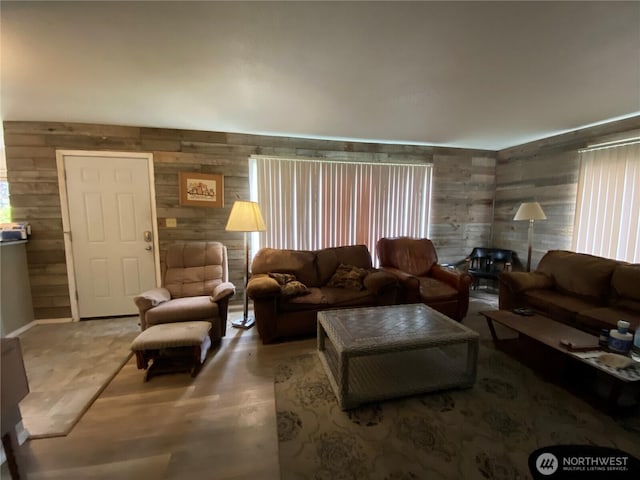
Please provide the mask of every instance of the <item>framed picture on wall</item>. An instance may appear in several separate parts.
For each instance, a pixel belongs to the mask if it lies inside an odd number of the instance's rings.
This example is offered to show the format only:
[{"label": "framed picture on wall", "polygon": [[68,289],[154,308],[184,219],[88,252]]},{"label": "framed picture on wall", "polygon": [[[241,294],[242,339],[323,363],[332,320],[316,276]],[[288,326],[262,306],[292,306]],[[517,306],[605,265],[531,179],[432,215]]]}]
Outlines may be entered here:
[{"label": "framed picture on wall", "polygon": [[224,207],[223,197],[224,191],[223,176],[218,174],[207,174],[191,172],[179,172],[180,205],[211,207]]}]

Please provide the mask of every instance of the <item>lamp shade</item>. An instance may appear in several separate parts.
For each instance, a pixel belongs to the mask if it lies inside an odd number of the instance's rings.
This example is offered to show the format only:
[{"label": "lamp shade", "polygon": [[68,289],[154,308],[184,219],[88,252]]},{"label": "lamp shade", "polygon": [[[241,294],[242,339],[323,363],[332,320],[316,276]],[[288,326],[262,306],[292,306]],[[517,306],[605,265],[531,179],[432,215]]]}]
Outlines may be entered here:
[{"label": "lamp shade", "polygon": [[225,230],[229,231],[244,232],[252,232],[265,231],[266,229],[265,225],[258,203],[250,201],[235,201],[230,214]]},{"label": "lamp shade", "polygon": [[521,204],[513,220],[543,220],[547,218],[539,203],[537,202],[526,202]]}]

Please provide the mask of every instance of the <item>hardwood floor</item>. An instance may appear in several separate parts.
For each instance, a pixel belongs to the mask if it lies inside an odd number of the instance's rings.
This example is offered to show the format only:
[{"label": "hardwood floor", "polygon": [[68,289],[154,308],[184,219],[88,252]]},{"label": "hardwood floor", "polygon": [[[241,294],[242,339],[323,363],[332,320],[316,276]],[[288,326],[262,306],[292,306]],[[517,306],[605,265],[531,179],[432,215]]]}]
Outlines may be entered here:
[{"label": "hardwood floor", "polygon": [[[140,480],[200,478],[205,479],[275,480],[280,478],[273,378],[275,366],[289,357],[315,351],[316,338],[265,346],[261,344],[255,327],[249,330],[234,329],[230,324],[219,348],[210,352],[198,376],[193,380],[188,373],[156,376],[144,384],[143,371],[136,368],[135,357],[131,358],[66,437],[27,441],[20,449],[23,471],[29,480],[82,480],[91,479],[118,480],[131,479]],[[473,309],[497,308],[497,298],[495,292],[472,291],[471,296],[484,301]],[[469,315],[464,322],[489,339],[489,333],[483,317]],[[6,461],[0,471],[2,480],[10,478]],[[241,318],[241,311],[230,312],[230,321]]]},{"label": "hardwood floor", "polygon": [[[280,479],[273,379],[273,366],[290,356],[315,350],[315,338],[263,347],[255,329],[241,330],[229,327],[221,345],[210,353],[198,376],[193,380],[187,373],[157,376],[144,384],[142,371],[136,368],[135,358],[131,358],[73,429],[67,437],[27,441],[21,448],[22,469],[28,479],[38,480],[45,479],[65,480],[82,479],[174,479],[195,478],[218,479]],[[5,464],[2,468],[2,478],[10,478]],[[230,319],[238,318],[239,313],[233,312]]]}]

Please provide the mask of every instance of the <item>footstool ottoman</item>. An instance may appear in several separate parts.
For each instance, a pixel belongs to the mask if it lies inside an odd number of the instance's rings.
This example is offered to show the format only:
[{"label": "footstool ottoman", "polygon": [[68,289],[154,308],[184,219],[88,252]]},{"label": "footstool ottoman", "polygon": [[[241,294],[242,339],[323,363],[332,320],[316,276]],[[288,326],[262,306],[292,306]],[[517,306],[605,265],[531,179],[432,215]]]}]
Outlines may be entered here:
[{"label": "footstool ottoman", "polygon": [[[189,321],[154,325],[141,332],[132,342],[131,349],[136,355],[138,369],[146,369],[145,381],[149,380],[153,374],[190,370],[192,378],[197,375],[211,345],[209,332],[212,327],[211,322],[199,321]],[[153,362],[148,368],[149,361]]]}]

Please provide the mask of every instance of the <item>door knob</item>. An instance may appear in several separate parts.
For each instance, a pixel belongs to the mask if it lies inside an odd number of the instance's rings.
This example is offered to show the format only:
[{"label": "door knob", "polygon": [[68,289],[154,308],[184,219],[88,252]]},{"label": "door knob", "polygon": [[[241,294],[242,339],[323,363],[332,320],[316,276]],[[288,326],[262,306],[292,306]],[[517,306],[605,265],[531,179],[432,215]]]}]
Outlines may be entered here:
[{"label": "door knob", "polygon": [[147,230],[143,232],[143,238],[145,242],[151,242],[152,240],[152,232]]},{"label": "door knob", "polygon": [[152,246],[151,245],[147,245],[145,248],[146,251],[150,251],[152,250]]}]

